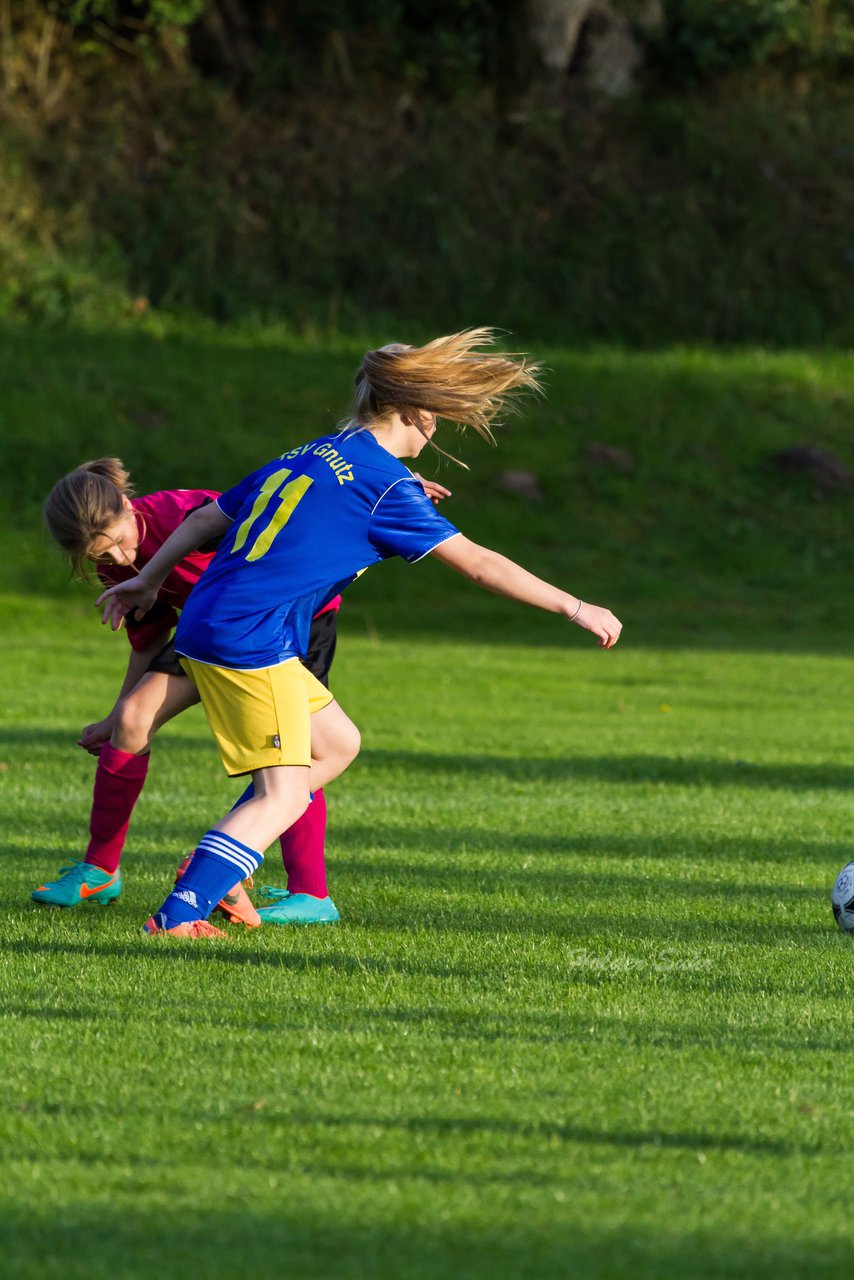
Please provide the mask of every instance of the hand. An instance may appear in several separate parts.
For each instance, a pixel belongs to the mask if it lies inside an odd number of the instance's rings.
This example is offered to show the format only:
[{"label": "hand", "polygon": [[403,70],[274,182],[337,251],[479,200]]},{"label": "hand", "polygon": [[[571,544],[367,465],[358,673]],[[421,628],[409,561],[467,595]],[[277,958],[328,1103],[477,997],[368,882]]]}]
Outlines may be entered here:
[{"label": "hand", "polygon": [[417,472],[413,472],[414,477],[422,486],[426,495],[437,507],[441,500],[451,496],[450,490],[434,481],[428,480],[424,478]]},{"label": "hand", "polygon": [[141,574],[133,578],[109,588],[101,594],[96,602],[96,606],[103,605],[102,624],[110,624],[114,632],[122,626],[126,616],[132,613],[137,620],[141,620],[155,602],[158,589],[149,585]]},{"label": "hand", "polygon": [[80,737],[77,741],[78,746],[95,756],[99,755],[102,747],[110,739],[113,726],[113,719],[111,715],[101,721],[85,726]]},{"label": "hand", "polygon": [[582,602],[579,610],[571,620],[577,625],[597,636],[599,647],[606,649],[612,648],[619,638],[622,628],[622,624],[609,609]]}]

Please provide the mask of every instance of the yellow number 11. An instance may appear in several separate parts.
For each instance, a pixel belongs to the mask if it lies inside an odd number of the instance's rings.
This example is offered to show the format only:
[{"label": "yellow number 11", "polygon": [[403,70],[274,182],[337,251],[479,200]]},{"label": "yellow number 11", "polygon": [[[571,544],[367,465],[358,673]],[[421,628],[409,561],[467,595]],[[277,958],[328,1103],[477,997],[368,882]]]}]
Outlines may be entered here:
[{"label": "yellow number 11", "polygon": [[232,554],[242,549],[247,541],[252,527],[260,518],[278,492],[281,501],[269,522],[261,529],[246,556],[247,561],[258,560],[267,553],[277,535],[290,518],[299,502],[313,482],[310,477],[303,475],[288,483],[283,483],[291,473],[291,469],[283,468],[269,476],[258,493],[250,513],[239,527],[232,550]]}]

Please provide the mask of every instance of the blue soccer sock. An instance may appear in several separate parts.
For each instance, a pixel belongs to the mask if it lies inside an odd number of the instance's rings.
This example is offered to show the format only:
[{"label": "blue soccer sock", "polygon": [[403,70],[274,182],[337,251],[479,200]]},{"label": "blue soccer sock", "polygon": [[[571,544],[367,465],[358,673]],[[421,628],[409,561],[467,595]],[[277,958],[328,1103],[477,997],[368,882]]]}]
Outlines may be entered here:
[{"label": "blue soccer sock", "polygon": [[254,798],[255,791],[254,786],[254,781],[250,781],[247,787],[234,804],[229,812],[233,812],[245,803]]},{"label": "blue soccer sock", "polygon": [[245,845],[223,832],[213,829],[203,836],[185,872],[156,915],[166,918],[160,927],[171,928],[180,923],[207,918],[215,906],[238,882],[253,874],[263,860],[263,854]]}]

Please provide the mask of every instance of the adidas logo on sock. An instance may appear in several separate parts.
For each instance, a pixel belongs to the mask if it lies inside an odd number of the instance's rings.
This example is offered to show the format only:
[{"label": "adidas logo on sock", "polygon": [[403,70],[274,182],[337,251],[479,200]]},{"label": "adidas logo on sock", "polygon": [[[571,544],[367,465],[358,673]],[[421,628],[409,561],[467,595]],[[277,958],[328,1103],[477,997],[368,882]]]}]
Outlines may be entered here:
[{"label": "adidas logo on sock", "polygon": [[197,899],[195,893],[191,890],[182,889],[174,892],[174,896],[178,899],[186,903],[197,910],[199,909]]}]

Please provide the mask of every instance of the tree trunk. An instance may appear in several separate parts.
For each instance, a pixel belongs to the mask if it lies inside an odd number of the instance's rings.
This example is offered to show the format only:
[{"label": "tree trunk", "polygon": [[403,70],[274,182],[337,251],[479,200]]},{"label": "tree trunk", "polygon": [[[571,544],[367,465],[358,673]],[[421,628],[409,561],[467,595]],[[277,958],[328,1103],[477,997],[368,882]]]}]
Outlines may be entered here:
[{"label": "tree trunk", "polygon": [[546,68],[556,72],[565,72],[573,59],[582,27],[597,4],[597,0],[530,0],[531,24],[531,36]]}]

